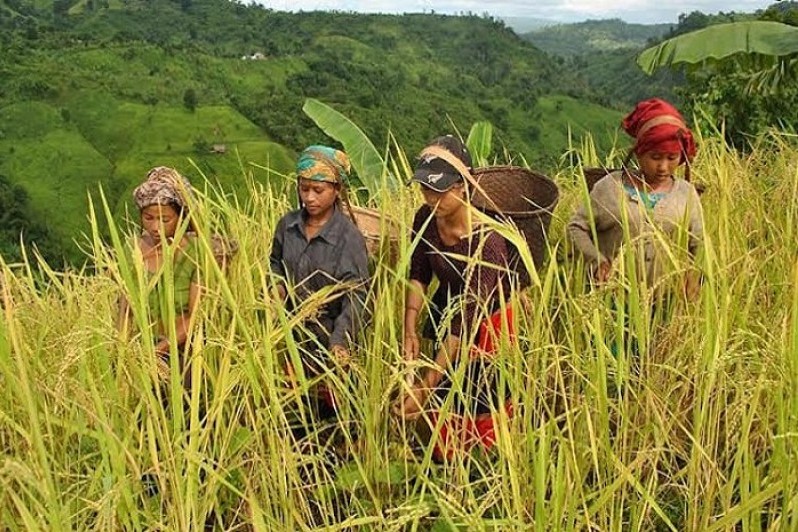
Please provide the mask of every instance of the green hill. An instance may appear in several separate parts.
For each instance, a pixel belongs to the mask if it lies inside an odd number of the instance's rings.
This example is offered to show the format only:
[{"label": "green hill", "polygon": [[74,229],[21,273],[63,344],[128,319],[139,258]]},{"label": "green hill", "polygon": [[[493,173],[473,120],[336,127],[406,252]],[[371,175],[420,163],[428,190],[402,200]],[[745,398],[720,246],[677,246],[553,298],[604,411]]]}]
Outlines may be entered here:
[{"label": "green hill", "polygon": [[[312,142],[330,142],[300,110],[307,97],[319,98],[355,120],[378,145],[384,145],[390,132],[412,154],[430,138],[456,128],[465,133],[474,121],[490,120],[496,128],[497,154],[504,148],[543,168],[556,164],[568,144],[567,130],[597,132],[599,144],[609,145],[613,136],[602,134],[615,126],[621,114],[589,102],[592,95],[578,73],[563,71],[553,60],[497,20],[475,16],[409,15],[361,15],[346,13],[282,13],[220,0],[162,0],[117,2],[60,0],[35,4],[19,0],[0,0],[7,9],[2,17],[0,73],[0,174],[29,192],[33,212],[38,212],[70,260],[80,259],[72,240],[86,229],[86,194],[102,184],[116,210],[122,213],[131,189],[152,165],[171,164],[193,178],[207,177],[233,192],[242,181],[241,166],[265,184],[271,176],[260,167],[289,172],[296,152]],[[225,154],[210,153],[211,146],[224,144]],[[551,106],[552,99],[568,104]],[[243,59],[257,53],[260,60]]]},{"label": "green hill", "polygon": [[604,20],[590,20],[578,23],[553,25],[534,30],[524,34],[524,38],[541,49],[551,54],[565,57],[603,51],[638,49],[643,48],[649,42],[665,36],[673,28],[673,24],[634,24],[625,22],[619,19],[608,19]]}]

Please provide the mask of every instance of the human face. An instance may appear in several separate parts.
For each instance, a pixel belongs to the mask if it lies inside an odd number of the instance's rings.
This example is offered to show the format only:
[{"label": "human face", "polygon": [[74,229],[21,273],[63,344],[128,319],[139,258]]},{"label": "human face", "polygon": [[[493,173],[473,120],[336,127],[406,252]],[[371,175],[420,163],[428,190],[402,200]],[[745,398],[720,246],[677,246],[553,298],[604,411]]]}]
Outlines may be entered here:
[{"label": "human face", "polygon": [[155,241],[159,241],[164,237],[169,238],[173,238],[177,229],[180,219],[180,214],[174,206],[170,205],[151,205],[141,210],[141,220],[144,231],[152,237]]},{"label": "human face", "polygon": [[681,160],[681,155],[678,153],[672,153],[651,150],[638,156],[638,163],[646,181],[655,182],[661,181],[672,177]]},{"label": "human face", "polygon": [[433,212],[436,217],[448,217],[464,206],[464,189],[463,184],[459,183],[454,185],[445,192],[439,192],[422,185],[422,193],[426,204],[432,208]]},{"label": "human face", "polygon": [[333,206],[338,198],[339,192],[337,187],[333,183],[301,179],[299,183],[299,193],[302,204],[303,203],[308,214],[313,217],[323,217]]}]

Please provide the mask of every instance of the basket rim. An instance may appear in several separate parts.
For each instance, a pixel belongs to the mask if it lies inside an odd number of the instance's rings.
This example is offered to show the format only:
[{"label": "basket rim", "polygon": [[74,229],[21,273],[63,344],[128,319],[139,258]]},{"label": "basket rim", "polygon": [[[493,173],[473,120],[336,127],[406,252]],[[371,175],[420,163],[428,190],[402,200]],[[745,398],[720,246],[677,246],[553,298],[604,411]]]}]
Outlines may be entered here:
[{"label": "basket rim", "polygon": [[[533,209],[521,211],[512,211],[504,210],[500,212],[488,207],[476,207],[487,212],[513,217],[522,218],[537,216],[543,213],[551,214],[559,201],[559,188],[553,180],[546,175],[526,167],[515,165],[498,165],[475,168],[473,174],[475,178],[482,174],[492,173],[506,171],[521,171],[535,175],[536,178],[542,178],[542,180],[553,192],[553,197],[550,203],[544,206],[539,205],[535,205]],[[531,207],[534,204],[530,203]]]}]

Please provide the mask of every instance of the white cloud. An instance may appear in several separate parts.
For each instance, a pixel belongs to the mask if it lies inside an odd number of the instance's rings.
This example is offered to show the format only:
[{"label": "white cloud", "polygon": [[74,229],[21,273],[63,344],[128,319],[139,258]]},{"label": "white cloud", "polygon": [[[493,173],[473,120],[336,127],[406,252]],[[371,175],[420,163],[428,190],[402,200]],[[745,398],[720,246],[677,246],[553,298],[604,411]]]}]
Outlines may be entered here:
[{"label": "white cloud", "polygon": [[722,11],[752,12],[772,4],[775,0],[676,0],[669,2],[654,0],[449,0],[440,1],[424,0],[257,0],[265,6],[280,10],[339,10],[363,12],[381,12],[392,13],[434,11],[440,13],[472,12],[478,14],[487,13],[497,16],[519,16],[568,21],[576,21],[592,18],[619,18],[632,22],[675,22],[679,14],[700,11],[707,13],[715,13]]}]

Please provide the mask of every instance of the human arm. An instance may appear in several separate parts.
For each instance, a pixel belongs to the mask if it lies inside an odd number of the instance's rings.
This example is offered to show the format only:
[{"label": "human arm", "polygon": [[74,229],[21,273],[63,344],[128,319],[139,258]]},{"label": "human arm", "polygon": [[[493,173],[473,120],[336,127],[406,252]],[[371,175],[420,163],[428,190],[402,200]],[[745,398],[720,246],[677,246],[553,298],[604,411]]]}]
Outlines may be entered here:
[{"label": "human arm", "polygon": [[428,224],[433,223],[431,209],[425,206],[418,210],[414,218],[411,234],[411,241],[415,244],[411,256],[409,276],[409,280],[405,293],[405,307],[403,325],[403,352],[405,361],[412,361],[417,359],[420,353],[420,342],[417,331],[417,324],[419,315],[423,306],[428,287],[433,277],[433,270],[430,258],[431,252],[430,244],[424,237]]},{"label": "human arm", "polygon": [[612,259],[600,250],[596,242],[598,233],[605,231],[613,226],[613,220],[617,219],[611,212],[612,198],[618,185],[617,177],[610,175],[597,182],[591,192],[587,203],[581,203],[567,224],[567,233],[570,241],[585,260],[595,268],[596,281],[603,282],[608,279],[612,268]]},{"label": "human arm", "polygon": [[[197,283],[192,281],[189,287],[189,299],[187,308],[175,318],[175,344],[178,348],[183,346],[187,340],[194,314],[199,301],[200,288]],[[158,339],[155,348],[156,354],[166,357],[170,355],[170,342],[168,337],[162,337]]]},{"label": "human arm", "polygon": [[[691,186],[688,216],[688,251],[694,262],[704,239],[703,220],[703,212],[699,196],[695,188]],[[701,274],[699,269],[695,267],[690,267],[685,275],[684,286],[685,297],[690,301],[697,299],[700,293],[701,281]]]},{"label": "human arm", "polygon": [[400,407],[400,414],[407,419],[415,419],[420,415],[427,400],[432,391],[437,387],[446,371],[450,368],[457,359],[460,348],[460,338],[450,334],[444,341],[437,353],[433,365],[426,368],[422,377],[413,384],[409,392],[405,395]]},{"label": "human arm", "polygon": [[336,279],[347,288],[341,296],[341,304],[340,313],[335,317],[330,337],[330,345],[337,358],[345,358],[348,354],[347,339],[355,337],[366,318],[366,298],[368,290],[369,277],[368,266],[368,257],[364,237],[354,229],[347,237],[342,248],[338,251],[340,255],[336,272]]},{"label": "human arm", "polygon": [[276,279],[276,286],[280,300],[283,301],[287,298],[287,292],[285,280],[286,278],[286,270],[284,260],[284,245],[286,230],[285,216],[278,223],[273,236],[271,249],[269,258],[270,270],[272,274]]},{"label": "human arm", "polygon": [[122,294],[120,294],[117,300],[117,312],[115,324],[118,332],[126,337],[130,327],[131,321],[131,310],[130,305],[126,297]]},{"label": "human arm", "polygon": [[419,314],[423,304],[427,286],[416,280],[410,280],[406,293],[403,332],[403,352],[405,361],[412,361],[418,359],[420,352],[420,341],[416,329]]}]

